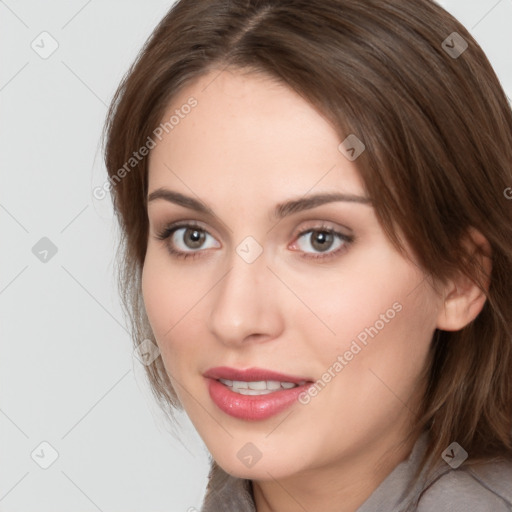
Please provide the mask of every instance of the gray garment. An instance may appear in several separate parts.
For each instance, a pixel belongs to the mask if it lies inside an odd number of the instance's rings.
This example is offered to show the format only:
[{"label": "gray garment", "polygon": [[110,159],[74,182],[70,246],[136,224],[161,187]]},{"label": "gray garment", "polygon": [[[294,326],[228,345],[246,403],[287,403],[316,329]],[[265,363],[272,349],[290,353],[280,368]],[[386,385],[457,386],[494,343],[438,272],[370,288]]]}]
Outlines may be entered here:
[{"label": "gray garment", "polygon": [[[453,469],[443,461],[428,475],[423,471],[413,489],[407,493],[407,486],[419,464],[426,447],[428,433],[424,432],[418,439],[407,459],[398,464],[379,486],[355,512],[512,512],[512,461],[496,461],[473,467],[462,465],[458,469]],[[201,512],[256,512],[250,480],[236,478],[223,471],[218,465],[213,463]]]}]

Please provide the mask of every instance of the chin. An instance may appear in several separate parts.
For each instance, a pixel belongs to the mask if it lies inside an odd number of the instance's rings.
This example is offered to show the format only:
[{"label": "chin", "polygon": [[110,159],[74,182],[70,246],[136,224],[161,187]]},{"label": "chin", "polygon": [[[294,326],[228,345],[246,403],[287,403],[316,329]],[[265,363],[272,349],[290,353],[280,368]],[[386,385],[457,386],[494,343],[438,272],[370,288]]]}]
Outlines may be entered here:
[{"label": "chin", "polygon": [[221,453],[214,451],[211,452],[214,459],[219,466],[227,473],[234,477],[262,481],[277,479],[283,479],[298,473],[303,468],[297,464],[297,454],[293,457],[289,458],[276,448],[272,449],[270,454],[266,456],[253,444],[249,441],[241,444],[241,448],[233,451],[224,448]]}]

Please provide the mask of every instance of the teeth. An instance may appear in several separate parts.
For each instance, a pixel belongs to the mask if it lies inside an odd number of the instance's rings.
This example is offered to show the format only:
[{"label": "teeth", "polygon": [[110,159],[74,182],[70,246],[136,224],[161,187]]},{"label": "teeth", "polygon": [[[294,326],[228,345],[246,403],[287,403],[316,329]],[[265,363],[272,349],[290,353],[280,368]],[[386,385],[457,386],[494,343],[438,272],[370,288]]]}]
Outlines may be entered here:
[{"label": "teeth", "polygon": [[[261,395],[268,394],[281,389],[290,389],[295,387],[298,385],[290,382],[268,381],[253,381],[249,382],[241,381],[233,381],[225,379],[219,379],[219,381],[228,387],[233,391],[245,395]],[[305,384],[305,380],[298,384],[300,385]]]},{"label": "teeth", "polygon": [[274,391],[265,389],[266,390],[261,390],[241,389],[231,388],[232,390],[233,391],[243,395],[264,395],[272,393]]},{"label": "teeth", "polygon": [[248,384],[248,388],[252,390],[263,390],[267,389],[266,382],[264,381],[257,381],[255,382],[249,382]]}]

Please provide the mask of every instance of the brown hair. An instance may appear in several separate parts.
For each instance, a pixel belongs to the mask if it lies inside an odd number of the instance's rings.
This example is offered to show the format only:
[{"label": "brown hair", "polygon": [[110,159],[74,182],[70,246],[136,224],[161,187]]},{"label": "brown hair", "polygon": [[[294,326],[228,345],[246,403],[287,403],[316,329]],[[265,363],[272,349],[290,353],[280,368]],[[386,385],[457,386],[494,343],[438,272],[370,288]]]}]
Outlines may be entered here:
[{"label": "brown hair", "polygon": [[[181,1],[176,3],[154,31],[114,95],[105,127],[105,161],[112,185],[112,196],[122,235],[118,253],[120,270],[118,278],[123,304],[131,320],[134,345],[153,338],[142,300],[141,277],[148,237],[148,223],[146,206],[148,161],[142,158],[122,179],[111,180],[154,131],[175,93],[208,71],[229,68],[262,72],[288,85],[318,109],[339,132],[340,140],[353,133],[367,146],[356,162],[382,227],[397,249],[402,250],[395,226],[400,227],[424,271],[442,283],[457,273],[465,274],[485,291],[487,299],[479,316],[459,332],[435,331],[424,376],[429,381],[414,431],[430,430],[429,444],[422,465],[435,463],[454,440],[469,453],[468,462],[478,463],[500,455],[512,458],[512,204],[503,192],[512,185],[512,112],[496,75],[479,45],[459,22],[431,0],[217,0]],[[146,369],[155,398],[170,415],[180,405],[159,357]],[[489,290],[485,289],[481,266],[464,245],[464,235],[473,227],[485,236],[493,251]]]}]

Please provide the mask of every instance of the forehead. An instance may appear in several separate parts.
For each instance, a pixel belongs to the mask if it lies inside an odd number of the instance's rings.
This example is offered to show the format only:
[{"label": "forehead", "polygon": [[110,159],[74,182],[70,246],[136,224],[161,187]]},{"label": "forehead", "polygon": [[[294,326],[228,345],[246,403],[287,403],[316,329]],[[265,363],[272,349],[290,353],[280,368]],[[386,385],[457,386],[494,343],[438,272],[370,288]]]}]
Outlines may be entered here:
[{"label": "forehead", "polygon": [[217,193],[224,198],[234,194],[246,196],[246,201],[259,200],[273,196],[278,200],[286,190],[286,195],[303,195],[318,188],[356,194],[364,194],[364,186],[355,164],[343,156],[338,149],[341,140],[334,128],[315,108],[290,88],[265,75],[224,70],[210,72],[182,89],[173,99],[162,118],[162,125],[168,125],[150,156],[149,179],[150,190],[164,186],[187,187],[200,195]]}]

